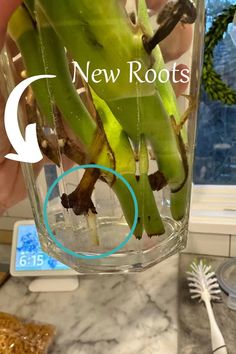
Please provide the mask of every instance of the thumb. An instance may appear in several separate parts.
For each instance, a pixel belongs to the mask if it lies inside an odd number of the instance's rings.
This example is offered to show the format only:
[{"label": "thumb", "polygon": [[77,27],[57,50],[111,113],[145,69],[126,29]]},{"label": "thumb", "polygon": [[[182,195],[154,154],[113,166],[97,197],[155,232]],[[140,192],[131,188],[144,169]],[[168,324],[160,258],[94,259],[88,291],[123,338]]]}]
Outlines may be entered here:
[{"label": "thumb", "polygon": [[15,10],[22,2],[22,0],[0,0],[0,49],[1,49],[4,43],[7,26],[9,20],[12,14]]}]

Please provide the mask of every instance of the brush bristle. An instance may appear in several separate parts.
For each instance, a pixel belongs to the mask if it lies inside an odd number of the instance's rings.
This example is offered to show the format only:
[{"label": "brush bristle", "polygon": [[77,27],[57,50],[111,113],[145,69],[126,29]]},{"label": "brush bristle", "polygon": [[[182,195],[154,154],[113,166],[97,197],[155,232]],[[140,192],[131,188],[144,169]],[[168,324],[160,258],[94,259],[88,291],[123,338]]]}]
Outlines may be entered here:
[{"label": "brush bristle", "polygon": [[195,261],[190,265],[191,271],[187,272],[190,290],[191,298],[194,299],[200,298],[201,301],[203,293],[207,291],[209,295],[211,300],[220,300],[220,297],[217,295],[221,293],[221,292],[215,273],[211,271],[211,266],[209,265],[204,264],[201,259],[198,265]]}]

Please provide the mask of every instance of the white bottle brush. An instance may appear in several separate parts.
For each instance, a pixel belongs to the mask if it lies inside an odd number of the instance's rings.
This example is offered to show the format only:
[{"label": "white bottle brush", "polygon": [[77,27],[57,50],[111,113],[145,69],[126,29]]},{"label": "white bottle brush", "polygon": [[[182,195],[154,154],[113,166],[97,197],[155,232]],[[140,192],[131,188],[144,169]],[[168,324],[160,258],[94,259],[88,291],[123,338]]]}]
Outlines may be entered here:
[{"label": "white bottle brush", "polygon": [[223,336],[217,324],[213,311],[211,304],[211,300],[220,300],[219,296],[220,292],[219,285],[216,278],[215,273],[211,271],[211,266],[204,264],[202,260],[199,263],[193,262],[190,267],[192,270],[186,273],[190,276],[188,278],[191,296],[192,299],[200,298],[200,301],[204,301],[207,311],[209,319],[211,332],[212,348],[212,352],[215,354],[227,354],[227,350]]}]

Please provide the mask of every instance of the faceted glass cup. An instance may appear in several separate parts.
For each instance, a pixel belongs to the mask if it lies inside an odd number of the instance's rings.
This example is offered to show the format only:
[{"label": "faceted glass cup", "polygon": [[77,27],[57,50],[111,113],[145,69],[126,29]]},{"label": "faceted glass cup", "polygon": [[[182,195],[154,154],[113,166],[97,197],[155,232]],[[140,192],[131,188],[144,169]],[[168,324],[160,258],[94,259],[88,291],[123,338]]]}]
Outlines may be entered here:
[{"label": "faceted glass cup", "polygon": [[[184,248],[186,246],[198,98],[201,69],[203,31],[204,25],[204,6],[203,2],[178,1],[154,10],[147,9],[144,1],[128,1],[125,8],[123,1],[113,0],[106,1],[38,0],[35,9],[23,7],[13,16],[8,29],[11,38],[1,56],[1,89],[6,98],[17,84],[35,76],[35,81],[23,92],[19,110],[19,120],[23,132],[29,124],[36,123],[38,144],[44,159],[37,164],[23,163],[22,167],[43,251],[81,273],[105,273],[142,271]],[[15,23],[21,23],[20,30],[16,28]]]}]

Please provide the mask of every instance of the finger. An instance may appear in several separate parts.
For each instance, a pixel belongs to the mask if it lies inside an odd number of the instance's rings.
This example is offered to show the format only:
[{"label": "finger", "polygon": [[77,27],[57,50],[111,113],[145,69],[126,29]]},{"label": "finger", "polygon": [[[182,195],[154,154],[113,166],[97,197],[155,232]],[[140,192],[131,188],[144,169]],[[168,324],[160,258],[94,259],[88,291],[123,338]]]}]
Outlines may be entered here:
[{"label": "finger", "polygon": [[[166,4],[168,0],[146,0],[147,7],[152,10],[156,12],[157,11],[158,11]],[[125,5],[126,5],[127,1],[128,0],[118,0]],[[137,0],[136,0],[136,3],[139,1]],[[135,0],[132,0],[134,1],[135,1]]]},{"label": "finger", "polygon": [[187,66],[188,65],[180,64],[176,66],[176,68],[175,72],[171,71],[171,80],[172,86],[175,92],[175,94],[177,98],[183,94],[187,89],[189,85],[189,79],[188,81],[185,77],[183,81],[182,71],[185,70],[185,75],[189,77],[190,80],[189,69]]},{"label": "finger", "polygon": [[146,0],[147,6],[148,8],[153,10],[155,11],[159,11],[167,2],[167,0]]},{"label": "finger", "polygon": [[0,165],[5,160],[4,156],[10,152],[11,148],[9,141],[6,134],[5,129],[3,122],[3,118],[5,105],[5,101],[3,97],[0,92]]},{"label": "finger", "polygon": [[[24,177],[22,171],[20,163],[11,160],[5,159],[4,163],[0,166],[0,192],[1,190],[0,199],[0,215],[4,213],[5,211],[24,199],[27,194],[26,190]],[[39,163],[34,165],[33,168],[35,176],[37,176],[42,168],[44,161],[40,161]]]},{"label": "finger", "polygon": [[[0,0],[0,51],[4,43],[7,27],[8,22],[12,14],[15,10],[22,2],[22,0]],[[3,98],[1,94],[0,95],[0,164],[4,161],[4,157],[6,154],[10,152],[10,144],[6,135],[2,120],[5,103]]]},{"label": "finger", "polygon": [[5,38],[6,31],[7,27],[7,24],[12,14],[15,10],[22,2],[22,0],[0,0],[0,49],[2,48]]},{"label": "finger", "polygon": [[0,214],[9,208],[14,204],[18,202],[24,198],[26,193],[23,180],[23,176],[21,170],[20,164],[9,160],[5,159],[4,163],[1,165],[0,172],[0,188],[1,192],[0,205]]},{"label": "finger", "polygon": [[167,37],[159,44],[164,58],[165,62],[170,62],[168,61],[176,60],[182,56],[186,51],[188,51],[191,45],[193,37],[193,25],[185,24],[178,23],[175,28],[170,34],[168,37]]}]

